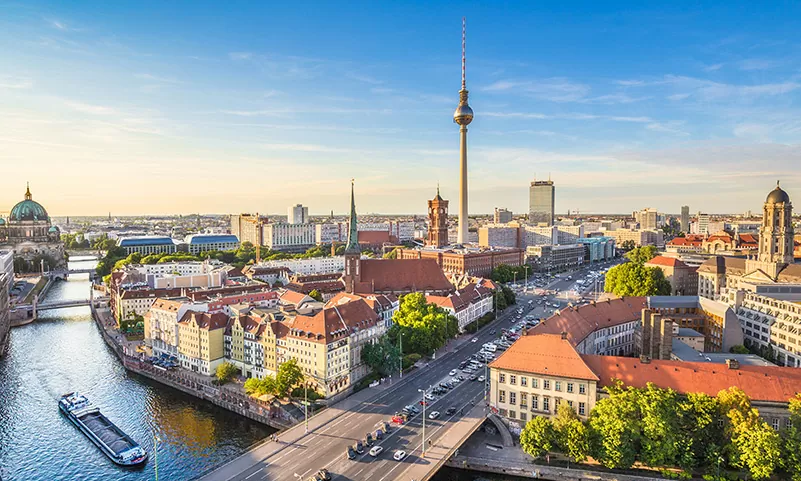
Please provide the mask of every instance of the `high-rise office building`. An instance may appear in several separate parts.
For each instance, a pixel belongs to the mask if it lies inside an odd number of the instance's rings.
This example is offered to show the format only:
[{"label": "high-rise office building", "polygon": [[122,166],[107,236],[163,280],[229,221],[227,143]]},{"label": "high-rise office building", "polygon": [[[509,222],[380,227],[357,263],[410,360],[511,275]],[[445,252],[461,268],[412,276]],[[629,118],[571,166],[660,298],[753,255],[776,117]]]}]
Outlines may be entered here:
[{"label": "high-rise office building", "polygon": [[690,220],[689,213],[689,206],[682,206],[681,208],[680,227],[680,231],[685,233],[689,233],[689,224]]},{"label": "high-rise office building", "polygon": [[530,185],[529,222],[534,223],[544,223],[550,226],[554,224],[554,213],[555,191],[554,183],[550,179],[546,181],[532,181]]},{"label": "high-rise office building", "polygon": [[698,211],[697,218],[697,234],[709,234],[709,228],[710,218],[709,214],[705,214]]},{"label": "high-rise office building", "polygon": [[504,208],[498,208],[496,207],[494,211],[494,224],[502,224],[506,223],[511,222],[513,217],[512,212]]},{"label": "high-rise office building", "polygon": [[655,230],[658,226],[658,213],[656,209],[650,208],[646,208],[636,213],[635,219],[640,225],[640,229],[647,230]]},{"label": "high-rise office building", "polygon": [[288,208],[287,221],[290,224],[304,224],[309,222],[308,207],[304,207],[302,204],[297,204]]}]

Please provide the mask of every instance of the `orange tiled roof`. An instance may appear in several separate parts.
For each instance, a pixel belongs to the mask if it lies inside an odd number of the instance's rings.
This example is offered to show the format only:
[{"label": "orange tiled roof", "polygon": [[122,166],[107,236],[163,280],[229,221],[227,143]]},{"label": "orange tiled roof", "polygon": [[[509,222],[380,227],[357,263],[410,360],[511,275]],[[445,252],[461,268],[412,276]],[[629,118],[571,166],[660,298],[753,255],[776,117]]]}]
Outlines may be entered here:
[{"label": "orange tiled roof", "polygon": [[288,330],[287,334],[293,337],[319,343],[329,343],[336,339],[348,336],[352,332],[374,326],[379,319],[378,315],[362,298],[353,301],[327,307],[311,316],[299,315],[285,324]]},{"label": "orange tiled roof", "polygon": [[531,334],[559,334],[566,331],[568,339],[574,345],[579,344],[591,333],[599,329],[618,325],[640,319],[642,310],[647,307],[647,297],[625,297],[587,304],[579,307],[565,308],[531,329]]},{"label": "orange tiled roof", "polygon": [[386,230],[382,230],[378,231],[358,231],[358,244],[378,245],[382,245],[385,243],[391,243],[390,233]]},{"label": "orange tiled roof", "polygon": [[453,287],[437,263],[434,259],[368,259],[361,261],[361,281],[355,290],[360,293],[385,292],[453,291]]},{"label": "orange tiled roof", "polygon": [[719,391],[735,386],[743,390],[752,400],[784,403],[801,390],[801,369],[794,368],[742,365],[737,369],[730,369],[725,365],[718,364],[663,360],[652,360],[646,364],[635,358],[608,356],[582,355],[583,362],[600,378],[599,387],[609,386],[613,379],[620,379],[626,386],[644,387],[650,382],[661,388],[670,388],[682,394],[694,392],[715,396]]},{"label": "orange tiled roof", "polygon": [[218,329],[225,328],[228,322],[228,316],[225,314],[220,312],[212,314],[205,312],[200,312],[189,310],[184,314],[179,322],[181,324],[187,324],[193,319],[200,329],[209,330],[209,331]]},{"label": "orange tiled roof", "polygon": [[646,265],[664,266],[678,268],[685,268],[688,266],[683,262],[677,258],[662,256],[657,256],[647,261]]},{"label": "orange tiled roof", "polygon": [[582,359],[570,342],[559,335],[549,334],[521,336],[512,346],[488,366],[491,368],[509,370],[520,372],[569,378],[599,381],[597,377]]}]

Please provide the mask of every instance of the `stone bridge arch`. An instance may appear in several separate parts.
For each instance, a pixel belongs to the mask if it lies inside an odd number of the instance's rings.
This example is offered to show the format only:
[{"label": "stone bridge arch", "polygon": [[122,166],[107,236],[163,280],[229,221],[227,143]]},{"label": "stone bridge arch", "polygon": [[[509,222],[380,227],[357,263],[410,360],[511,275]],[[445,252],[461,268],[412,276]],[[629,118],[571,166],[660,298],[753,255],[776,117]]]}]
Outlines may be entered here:
[{"label": "stone bridge arch", "polygon": [[510,447],[515,445],[514,440],[510,431],[508,427],[497,414],[491,413],[487,416],[487,420],[491,422],[496,428],[500,434],[502,439],[503,445],[506,447]]}]

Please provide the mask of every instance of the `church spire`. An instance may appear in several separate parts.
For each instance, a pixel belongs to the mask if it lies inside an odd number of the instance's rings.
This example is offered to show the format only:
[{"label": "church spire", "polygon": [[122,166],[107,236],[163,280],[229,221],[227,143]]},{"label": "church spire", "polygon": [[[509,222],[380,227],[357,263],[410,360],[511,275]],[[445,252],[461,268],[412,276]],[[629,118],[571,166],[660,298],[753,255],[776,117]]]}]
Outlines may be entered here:
[{"label": "church spire", "polygon": [[354,184],[354,179],[351,179],[351,204],[349,225],[348,240],[345,253],[360,253],[361,249],[359,248],[358,237],[357,219],[355,203]]},{"label": "church spire", "polygon": [[26,200],[30,200],[32,199],[32,195],[30,191],[29,184],[29,182],[26,182],[26,191],[25,198]]}]

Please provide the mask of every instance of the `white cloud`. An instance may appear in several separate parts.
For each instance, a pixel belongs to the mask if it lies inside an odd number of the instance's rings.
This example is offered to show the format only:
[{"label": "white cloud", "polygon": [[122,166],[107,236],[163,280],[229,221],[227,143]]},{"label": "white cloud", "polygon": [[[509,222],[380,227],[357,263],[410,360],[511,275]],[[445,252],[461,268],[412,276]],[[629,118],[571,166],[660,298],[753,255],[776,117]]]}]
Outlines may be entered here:
[{"label": "white cloud", "polygon": [[678,94],[675,94],[667,96],[667,99],[673,101],[677,101],[682,100],[688,98],[692,94],[686,93],[682,93]]},{"label": "white cloud", "polygon": [[354,72],[347,72],[345,75],[346,77],[357,81],[374,85],[379,85],[385,83],[380,80],[370,76]]},{"label": "white cloud", "polygon": [[254,55],[250,52],[232,52],[228,54],[228,55],[231,60],[239,61],[244,60],[248,60],[252,58],[253,56]]},{"label": "white cloud", "polygon": [[586,85],[569,81],[563,78],[549,78],[536,81],[523,81],[501,80],[480,89],[489,92],[499,92],[516,91],[538,99],[556,102],[574,102],[584,99],[590,91],[590,87]]},{"label": "white cloud", "polygon": [[33,82],[30,78],[22,77],[16,77],[5,75],[0,75],[0,89],[29,89],[33,87]]},{"label": "white cloud", "polygon": [[110,115],[119,113],[116,109],[106,106],[89,104],[76,101],[67,100],[63,103],[68,107],[79,112],[95,115]]},{"label": "white cloud", "polygon": [[579,120],[601,120],[625,122],[643,123],[652,122],[651,117],[641,116],[626,116],[604,115],[577,113],[553,114],[553,115],[537,113],[513,112],[486,112],[481,114],[484,116],[503,118],[534,119],[556,119]]},{"label": "white cloud", "polygon": [[275,143],[273,144],[261,144],[262,147],[268,150],[275,151],[309,152],[344,153],[350,153],[354,152],[354,149],[334,147],[316,144],[285,144]]},{"label": "white cloud", "polygon": [[552,117],[547,115],[538,113],[507,112],[486,112],[482,114],[483,116],[505,118],[537,119],[547,119]]},{"label": "white cloud", "polygon": [[646,129],[653,131],[658,132],[688,136],[690,134],[684,131],[679,128],[682,124],[681,122],[670,121],[668,122],[656,122],[650,123],[646,125]]},{"label": "white cloud", "polygon": [[139,73],[134,75],[138,79],[156,82],[177,84],[182,82],[176,79],[172,78],[159,76],[147,73]]},{"label": "white cloud", "polygon": [[759,59],[753,58],[751,59],[745,59],[739,63],[739,68],[745,71],[762,70],[771,69],[781,64],[777,61],[768,59]]},{"label": "white cloud", "polygon": [[701,68],[705,71],[710,72],[719,70],[725,65],[722,63],[716,63],[718,64],[707,65]]}]

